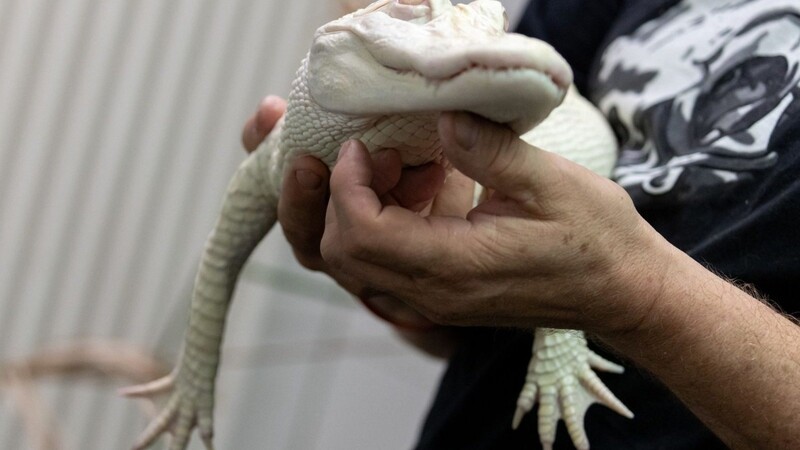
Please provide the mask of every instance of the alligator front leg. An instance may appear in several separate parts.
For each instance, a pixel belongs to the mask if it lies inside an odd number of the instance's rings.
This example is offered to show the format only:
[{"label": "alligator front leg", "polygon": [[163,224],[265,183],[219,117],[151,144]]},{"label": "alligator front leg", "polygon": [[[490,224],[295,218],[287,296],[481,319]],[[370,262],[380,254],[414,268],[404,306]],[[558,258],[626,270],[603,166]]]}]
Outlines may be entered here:
[{"label": "alligator front leg", "polygon": [[177,367],[169,376],[144,385],[123,389],[122,394],[133,397],[154,397],[163,393],[172,392],[163,410],[148,426],[134,446],[136,450],[147,448],[165,431],[173,432],[170,450],[183,450],[188,444],[192,430],[197,427],[207,449],[212,449],[214,390],[226,317],[238,275],[247,258],[276,221],[277,197],[269,190],[275,180],[268,180],[268,171],[263,169],[268,156],[263,146],[240,166],[229,185],[217,223],[207,241],[194,286],[188,330],[185,336],[183,350]]},{"label": "alligator front leg", "polygon": [[624,371],[623,367],[606,360],[589,349],[583,332],[575,330],[562,330],[543,328],[538,328],[535,334],[531,358],[525,384],[518,399],[512,426],[516,429],[525,415],[531,410],[535,402],[539,402],[538,417],[538,431],[543,449],[550,450],[554,442],[558,420],[563,419],[572,440],[578,450],[589,449],[589,443],[583,424],[585,414],[589,406],[594,403],[602,403],[623,416],[632,418],[634,414],[603,384],[592,368],[620,374]]},{"label": "alligator front leg", "polygon": [[184,347],[178,364],[170,375],[147,384],[123,389],[121,394],[131,397],[153,398],[169,392],[167,403],[157,417],[153,419],[134,445],[133,450],[141,450],[147,448],[167,430],[173,434],[170,450],[182,450],[187,446],[193,429],[197,428],[206,448],[212,449],[215,380],[220,358],[220,350],[230,295],[235,278],[203,258],[195,286],[188,329],[184,341]]}]

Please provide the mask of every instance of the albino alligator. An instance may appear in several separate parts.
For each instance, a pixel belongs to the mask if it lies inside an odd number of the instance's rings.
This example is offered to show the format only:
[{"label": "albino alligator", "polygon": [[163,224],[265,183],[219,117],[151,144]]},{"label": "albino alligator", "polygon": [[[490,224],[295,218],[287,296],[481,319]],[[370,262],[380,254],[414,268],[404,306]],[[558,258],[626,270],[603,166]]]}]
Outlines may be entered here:
[{"label": "albino alligator", "polygon": [[[151,396],[172,390],[164,410],[150,424],[134,447],[143,450],[168,429],[174,433],[171,449],[185,449],[193,427],[197,427],[207,448],[211,449],[214,391],[226,316],[238,274],[249,255],[274,224],[283,168],[291,158],[304,154],[313,155],[333,166],[341,144],[349,139],[361,139],[371,151],[386,148],[396,148],[407,166],[443,160],[436,126],[439,111],[468,111],[509,126],[520,135],[533,128],[524,138],[541,147],[562,154],[607,176],[615,158],[616,142],[601,115],[571,87],[572,72],[566,62],[549,46],[541,41],[506,32],[507,20],[500,2],[479,0],[467,5],[453,5],[447,0],[380,0],[367,7],[318,28],[308,56],[303,61],[289,96],[286,114],[261,147],[242,163],[229,185],[216,226],[207,241],[194,288],[190,321],[180,362],[169,377],[123,391],[129,396]],[[533,355],[513,423],[514,428],[538,400],[538,426],[541,443],[547,449],[554,443],[557,420],[564,419],[576,448],[589,448],[583,425],[583,417],[590,404],[600,402],[629,417],[632,413],[603,385],[591,367],[619,373],[623,369],[589,351],[582,332],[539,328],[535,334]]]}]

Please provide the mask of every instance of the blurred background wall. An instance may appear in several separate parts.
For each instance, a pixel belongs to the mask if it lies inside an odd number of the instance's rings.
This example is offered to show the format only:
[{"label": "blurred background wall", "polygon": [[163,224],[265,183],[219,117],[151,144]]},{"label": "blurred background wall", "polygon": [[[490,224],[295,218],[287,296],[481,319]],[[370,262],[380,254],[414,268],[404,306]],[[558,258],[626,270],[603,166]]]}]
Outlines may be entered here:
[{"label": "blurred background wall", "polygon": [[[127,449],[147,421],[136,403],[118,398],[114,391],[125,379],[83,373],[58,357],[109,353],[117,359],[137,350],[171,365],[180,347],[195,265],[228,179],[244,156],[238,139],[243,124],[265,93],[285,94],[316,27],[341,14],[340,4],[332,0],[0,0],[0,367],[40,354],[45,368],[26,381],[0,371],[0,449]],[[247,266],[231,312],[218,388],[216,443],[220,449],[399,449],[411,446],[443,366],[399,342],[385,325],[374,318],[324,277],[301,269],[276,228]],[[505,2],[513,22],[518,17],[525,0]]]}]

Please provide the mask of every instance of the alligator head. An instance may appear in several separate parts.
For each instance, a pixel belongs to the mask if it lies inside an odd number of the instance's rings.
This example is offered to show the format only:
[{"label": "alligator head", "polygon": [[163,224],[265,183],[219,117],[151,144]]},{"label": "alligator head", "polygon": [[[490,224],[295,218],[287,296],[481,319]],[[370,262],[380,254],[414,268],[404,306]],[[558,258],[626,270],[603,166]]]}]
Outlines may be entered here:
[{"label": "alligator head", "polygon": [[458,110],[472,112],[499,123],[507,123],[520,134],[536,125],[561,101],[572,80],[572,72],[562,57],[544,42],[507,31],[508,21],[502,6],[498,1],[477,0],[468,5],[453,5],[447,0],[379,0],[367,7],[322,26],[315,35],[305,76],[310,95],[319,106],[328,111],[355,116]]}]

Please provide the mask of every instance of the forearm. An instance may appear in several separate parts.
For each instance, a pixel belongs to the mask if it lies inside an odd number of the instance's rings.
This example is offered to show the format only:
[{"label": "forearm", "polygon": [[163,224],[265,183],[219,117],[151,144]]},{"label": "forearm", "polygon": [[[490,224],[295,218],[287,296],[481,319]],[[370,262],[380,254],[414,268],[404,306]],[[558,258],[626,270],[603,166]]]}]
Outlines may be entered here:
[{"label": "forearm", "polygon": [[800,448],[800,430],[797,420],[800,415],[800,327],[762,302],[708,271],[685,255],[673,249],[670,253],[669,279],[659,288],[658,298],[641,326],[631,332],[601,339],[656,376],[726,443],[735,448]]}]

